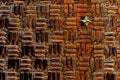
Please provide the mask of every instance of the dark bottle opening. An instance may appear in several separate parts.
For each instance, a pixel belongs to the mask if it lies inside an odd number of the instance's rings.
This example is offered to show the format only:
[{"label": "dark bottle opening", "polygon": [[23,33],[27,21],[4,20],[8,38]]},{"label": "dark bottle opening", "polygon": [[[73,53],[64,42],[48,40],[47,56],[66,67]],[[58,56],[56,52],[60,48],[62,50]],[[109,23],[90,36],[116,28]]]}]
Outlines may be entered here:
[{"label": "dark bottle opening", "polygon": [[0,28],[4,28],[2,27],[8,28],[9,26],[9,19],[7,18],[0,18]]},{"label": "dark bottle opening", "polygon": [[40,40],[40,34],[37,30],[36,35],[36,42],[39,42]]},{"label": "dark bottle opening", "polygon": [[52,80],[55,80],[56,76],[55,77],[55,72],[52,72]]},{"label": "dark bottle opening", "polygon": [[13,8],[15,14],[18,14],[18,6],[14,6],[14,10]]},{"label": "dark bottle opening", "polygon": [[45,32],[41,31],[41,42],[42,44],[45,40]]},{"label": "dark bottle opening", "polygon": [[53,44],[53,49],[55,55],[57,50],[57,45],[55,44]]},{"label": "dark bottle opening", "polygon": [[53,50],[53,45],[51,43],[49,46],[49,54],[52,54]]},{"label": "dark bottle opening", "polygon": [[4,72],[0,72],[0,80],[5,80],[5,73]]},{"label": "dark bottle opening", "polygon": [[8,34],[8,39],[11,43],[13,39],[13,34],[14,33],[10,32]]},{"label": "dark bottle opening", "polygon": [[35,59],[34,63],[34,67],[35,69],[40,68],[41,70],[42,60],[38,59]]},{"label": "dark bottle opening", "polygon": [[34,49],[33,51],[33,46],[23,46],[21,47],[22,49],[21,56],[26,56],[24,55],[31,56],[32,55],[33,57],[34,53],[33,55]]},{"label": "dark bottle opening", "polygon": [[70,60],[71,67],[73,67],[73,61],[71,57]]},{"label": "dark bottle opening", "polygon": [[47,60],[35,59],[34,63],[34,67],[35,69],[40,68],[38,69],[43,69],[43,70],[47,68]]},{"label": "dark bottle opening", "polygon": [[60,80],[60,73],[58,72],[48,72],[48,79],[46,80]]},{"label": "dark bottle opening", "polygon": [[46,69],[48,65],[47,64],[47,60],[43,60],[43,68]]},{"label": "dark bottle opening", "polygon": [[12,68],[15,69],[15,68],[18,69],[19,67],[19,59],[8,59],[8,69]]},{"label": "dark bottle opening", "polygon": [[0,55],[2,55],[4,47],[2,46],[0,46]]},{"label": "dark bottle opening", "polygon": [[20,73],[20,80],[24,80],[24,76],[23,73]]},{"label": "dark bottle opening", "polygon": [[115,74],[111,73],[106,73],[104,79],[105,80],[115,80]]},{"label": "dark bottle opening", "polygon": [[36,19],[32,19],[32,28],[35,28],[36,24]]},{"label": "dark bottle opening", "polygon": [[48,42],[48,32],[45,32],[45,41]]},{"label": "dark bottle opening", "polygon": [[72,62],[72,58],[68,57],[66,57],[66,64],[67,68],[71,68],[73,63]]},{"label": "dark bottle opening", "polygon": [[57,73],[57,80],[60,80],[60,73]]},{"label": "dark bottle opening", "polygon": [[52,76],[51,72],[48,72],[48,79],[46,80],[52,80]]},{"label": "dark bottle opening", "polygon": [[59,54],[61,54],[61,44],[57,44],[57,49]]},{"label": "dark bottle opening", "polygon": [[15,70],[15,59],[8,59],[8,66],[9,70],[10,68],[14,68]]},{"label": "dark bottle opening", "polygon": [[20,73],[20,80],[32,80],[32,74],[28,72],[24,72]]},{"label": "dark bottle opening", "polygon": [[48,27],[52,28],[55,24],[55,19],[50,19],[49,24],[51,25]]},{"label": "dark bottle opening", "polygon": [[6,18],[5,21],[5,28],[8,28],[9,26],[9,19]]},{"label": "dark bottle opening", "polygon": [[0,18],[0,28],[3,28],[3,20],[4,19]]},{"label": "dark bottle opening", "polygon": [[14,6],[14,7],[13,11],[15,15],[19,14],[23,13],[21,12],[22,10],[21,6]]}]

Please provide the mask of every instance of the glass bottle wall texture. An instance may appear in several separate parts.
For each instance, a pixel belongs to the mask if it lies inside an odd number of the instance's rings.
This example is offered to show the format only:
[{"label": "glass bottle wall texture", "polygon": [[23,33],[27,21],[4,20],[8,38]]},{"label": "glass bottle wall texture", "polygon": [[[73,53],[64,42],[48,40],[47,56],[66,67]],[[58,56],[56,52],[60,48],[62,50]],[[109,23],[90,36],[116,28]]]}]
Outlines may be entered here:
[{"label": "glass bottle wall texture", "polygon": [[120,72],[119,74],[120,68],[120,0],[1,0],[0,3],[0,80],[58,80],[120,80]]}]

